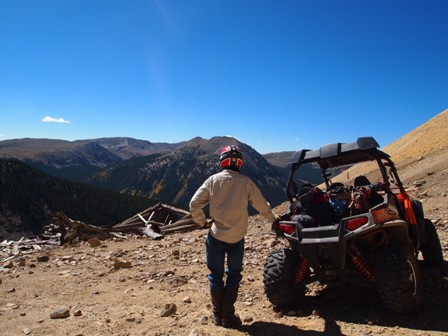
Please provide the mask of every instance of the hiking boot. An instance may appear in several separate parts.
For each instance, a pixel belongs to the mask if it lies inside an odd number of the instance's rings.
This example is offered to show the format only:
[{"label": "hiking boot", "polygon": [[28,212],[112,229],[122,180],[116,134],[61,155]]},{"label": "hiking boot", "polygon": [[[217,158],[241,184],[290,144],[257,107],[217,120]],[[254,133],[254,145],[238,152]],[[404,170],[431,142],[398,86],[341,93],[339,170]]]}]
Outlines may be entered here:
[{"label": "hiking boot", "polygon": [[211,295],[212,307],[213,317],[212,315],[212,320],[215,326],[221,326],[222,324],[222,306],[224,290],[220,289],[216,290],[212,289],[210,291]]},{"label": "hiking boot", "polygon": [[222,304],[222,326],[226,328],[236,328],[242,325],[242,322],[239,316],[235,313],[235,309],[234,305],[236,301],[238,295],[238,291],[239,287],[235,286],[231,287],[226,287],[224,290],[224,294]]}]

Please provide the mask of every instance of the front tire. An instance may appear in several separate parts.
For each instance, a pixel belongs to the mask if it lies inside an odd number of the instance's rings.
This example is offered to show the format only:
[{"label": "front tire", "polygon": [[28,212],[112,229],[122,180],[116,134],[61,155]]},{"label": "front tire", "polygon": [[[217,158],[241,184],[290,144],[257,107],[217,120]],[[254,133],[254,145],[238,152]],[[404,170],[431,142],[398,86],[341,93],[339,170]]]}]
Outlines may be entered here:
[{"label": "front tire", "polygon": [[420,249],[423,256],[424,264],[430,267],[438,267],[442,266],[444,261],[443,256],[442,249],[439,237],[435,227],[432,221],[428,219],[425,219],[425,226],[426,242]]},{"label": "front tire", "polygon": [[285,250],[275,251],[269,255],[264,267],[264,275],[263,280],[265,293],[270,302],[274,305],[280,308],[285,308],[297,305],[302,301],[305,295],[305,286],[296,284],[294,279],[300,260],[300,256],[295,252],[289,249],[283,249]]},{"label": "front tire", "polygon": [[422,288],[420,271],[415,256],[406,245],[388,245],[380,248],[375,255],[375,270],[377,289],[380,297],[385,306],[392,312],[400,314],[407,314],[416,312],[421,304],[422,296]]}]

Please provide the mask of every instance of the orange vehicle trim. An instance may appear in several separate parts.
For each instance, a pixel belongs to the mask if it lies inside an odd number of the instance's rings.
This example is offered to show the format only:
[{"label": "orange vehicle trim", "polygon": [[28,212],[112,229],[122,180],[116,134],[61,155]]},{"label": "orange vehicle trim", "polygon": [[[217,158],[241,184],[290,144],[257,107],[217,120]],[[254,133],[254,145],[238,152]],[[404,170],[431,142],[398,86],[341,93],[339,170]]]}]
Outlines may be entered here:
[{"label": "orange vehicle trim", "polygon": [[417,224],[417,221],[414,212],[412,208],[412,204],[409,195],[406,193],[401,193],[397,195],[397,197],[400,203],[403,203],[406,215],[410,224]]}]

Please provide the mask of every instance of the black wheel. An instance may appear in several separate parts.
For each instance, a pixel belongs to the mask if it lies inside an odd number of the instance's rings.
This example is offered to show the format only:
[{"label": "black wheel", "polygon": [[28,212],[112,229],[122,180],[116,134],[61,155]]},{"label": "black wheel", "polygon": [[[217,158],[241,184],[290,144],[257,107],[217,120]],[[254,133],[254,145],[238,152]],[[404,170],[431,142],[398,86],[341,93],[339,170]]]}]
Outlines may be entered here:
[{"label": "black wheel", "polygon": [[438,267],[442,266],[444,261],[443,256],[442,249],[439,237],[435,227],[431,220],[425,218],[425,226],[426,242],[420,249],[423,256],[424,264],[430,267]]},{"label": "black wheel", "polygon": [[305,293],[305,286],[296,284],[294,278],[299,264],[300,258],[298,254],[289,249],[285,249],[280,251],[274,251],[269,255],[264,267],[264,279],[263,277],[264,289],[267,297],[272,304],[278,307],[283,308],[294,306],[298,304],[303,300]]},{"label": "black wheel", "polygon": [[411,251],[407,245],[388,245],[380,248],[375,255],[375,272],[377,288],[380,297],[385,306],[391,311],[395,313],[404,314],[413,313],[417,311],[421,303],[422,297],[422,288],[420,272],[415,255]]}]

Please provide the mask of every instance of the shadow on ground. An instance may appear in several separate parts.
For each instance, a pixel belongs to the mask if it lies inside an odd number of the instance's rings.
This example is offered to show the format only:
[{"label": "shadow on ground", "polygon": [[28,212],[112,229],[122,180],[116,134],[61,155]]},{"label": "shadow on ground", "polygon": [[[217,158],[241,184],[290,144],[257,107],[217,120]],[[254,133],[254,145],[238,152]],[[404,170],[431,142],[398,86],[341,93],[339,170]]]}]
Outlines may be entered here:
[{"label": "shadow on ground", "polygon": [[334,321],[330,322],[326,322],[324,331],[308,331],[300,330],[299,327],[291,326],[270,322],[264,322],[260,321],[247,326],[244,326],[240,329],[249,335],[254,336],[267,336],[265,335],[274,336],[321,336],[325,335],[340,336],[347,336],[344,334],[342,334],[340,328]]},{"label": "shadow on ground", "polygon": [[[334,321],[341,321],[356,324],[367,324],[388,327],[398,327],[424,331],[448,332],[448,311],[447,307],[448,289],[448,264],[446,261],[444,267],[437,269],[431,269],[421,265],[424,293],[424,298],[422,306],[418,313],[412,315],[400,316],[392,314],[384,308],[375,290],[348,285],[327,287],[316,296],[306,296],[300,307],[295,308],[300,310],[305,317],[317,312],[326,322],[325,332],[305,331],[293,327],[267,323],[254,323],[252,329],[246,330],[251,335],[305,335],[343,335]],[[270,333],[262,334],[268,329]]]}]

